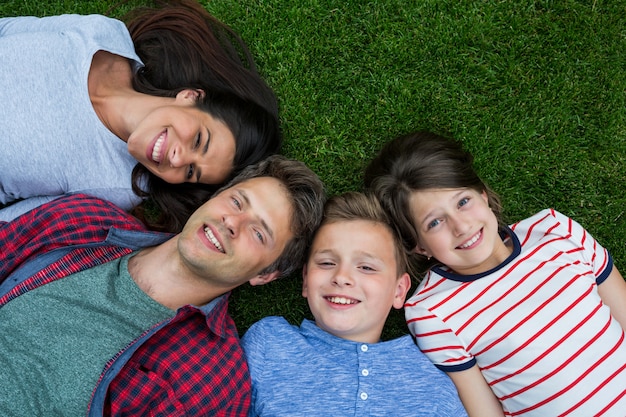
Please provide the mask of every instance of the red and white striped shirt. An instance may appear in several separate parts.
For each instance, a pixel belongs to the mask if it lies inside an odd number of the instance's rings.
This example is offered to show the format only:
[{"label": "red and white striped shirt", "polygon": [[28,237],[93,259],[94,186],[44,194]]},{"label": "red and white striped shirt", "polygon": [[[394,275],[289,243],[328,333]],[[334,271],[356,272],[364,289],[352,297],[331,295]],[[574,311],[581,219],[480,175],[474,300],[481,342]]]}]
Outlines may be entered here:
[{"label": "red and white striped shirt", "polygon": [[443,371],[452,372],[467,369],[477,364],[508,416],[625,416],[626,412],[626,344],[624,331],[600,299],[597,288],[609,275],[613,266],[611,256],[578,223],[553,210],[544,210],[506,230],[514,246],[511,256],[496,268],[477,275],[457,275],[442,267],[433,267],[404,306],[408,325],[423,352]]}]

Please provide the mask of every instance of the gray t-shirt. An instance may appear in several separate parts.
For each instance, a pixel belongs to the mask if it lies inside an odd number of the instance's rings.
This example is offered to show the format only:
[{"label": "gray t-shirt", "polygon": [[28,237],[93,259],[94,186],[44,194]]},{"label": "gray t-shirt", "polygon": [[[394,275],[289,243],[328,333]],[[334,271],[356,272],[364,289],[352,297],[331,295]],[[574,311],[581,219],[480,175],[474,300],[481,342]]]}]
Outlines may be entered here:
[{"label": "gray t-shirt", "polygon": [[104,126],[95,113],[88,94],[88,74],[95,51],[103,50],[131,59],[135,68],[141,64],[127,29],[121,21],[99,15],[64,15],[41,18],[33,17],[1,18],[0,24],[0,204],[5,204],[20,199],[26,199],[0,210],[0,221],[7,221],[62,194],[82,192],[106,199],[127,210],[141,201],[131,190],[131,172],[137,161],[128,153],[127,145]]},{"label": "gray t-shirt", "polygon": [[0,415],[4,417],[17,416],[84,416],[96,384],[107,362],[146,330],[158,323],[174,316],[175,312],[155,302],[137,286],[129,274],[127,264],[132,254],[36,288],[14,299],[0,309]]}]

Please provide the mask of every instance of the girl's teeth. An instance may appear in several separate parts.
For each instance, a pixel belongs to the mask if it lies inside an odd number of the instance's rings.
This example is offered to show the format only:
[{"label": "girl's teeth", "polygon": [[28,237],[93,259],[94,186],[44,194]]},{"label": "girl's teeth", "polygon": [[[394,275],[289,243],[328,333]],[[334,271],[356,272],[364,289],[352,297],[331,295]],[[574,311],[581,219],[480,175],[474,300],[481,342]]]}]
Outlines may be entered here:
[{"label": "girl's teeth", "polygon": [[479,238],[480,237],[480,233],[477,233],[472,239],[459,247],[462,249],[469,247],[475,243]]}]

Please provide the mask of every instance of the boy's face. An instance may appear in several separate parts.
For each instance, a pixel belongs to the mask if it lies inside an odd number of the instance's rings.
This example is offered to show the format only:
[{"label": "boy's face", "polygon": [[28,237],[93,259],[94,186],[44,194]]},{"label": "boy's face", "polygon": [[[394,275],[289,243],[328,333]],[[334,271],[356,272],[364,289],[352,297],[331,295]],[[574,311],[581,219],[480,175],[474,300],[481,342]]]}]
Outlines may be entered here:
[{"label": "boy's face", "polygon": [[394,244],[390,231],[383,224],[362,220],[354,220],[326,224],[319,229],[312,244],[311,253],[303,271],[303,295],[307,300],[317,325],[324,330],[336,336],[353,341],[368,343],[378,343],[385,322],[391,307],[401,308],[411,283],[407,273],[398,278]]}]

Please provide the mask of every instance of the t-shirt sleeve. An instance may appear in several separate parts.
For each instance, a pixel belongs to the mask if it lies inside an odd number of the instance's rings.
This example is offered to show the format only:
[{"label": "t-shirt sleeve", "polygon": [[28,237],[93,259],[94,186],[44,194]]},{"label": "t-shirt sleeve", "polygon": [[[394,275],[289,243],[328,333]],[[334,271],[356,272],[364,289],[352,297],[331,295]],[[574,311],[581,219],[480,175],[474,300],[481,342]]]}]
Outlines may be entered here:
[{"label": "t-shirt sleeve", "polygon": [[265,353],[265,341],[266,328],[262,320],[253,324],[245,333],[241,339],[241,344],[245,354],[251,376],[252,384],[251,406],[248,415],[250,417],[255,417],[259,415],[256,410],[256,406],[258,395],[258,385],[262,383],[261,376],[262,376]]},{"label": "t-shirt sleeve", "polygon": [[613,262],[611,257],[607,250],[599,244],[587,230],[582,227],[579,223],[555,210],[551,210],[551,213],[559,223],[564,230],[563,234],[575,245],[576,250],[580,250],[582,259],[590,265],[596,278],[596,282],[599,286],[609,275],[613,266]]},{"label": "t-shirt sleeve", "polygon": [[54,32],[56,33],[82,26],[86,27],[92,25],[92,30],[102,25],[93,26],[96,23],[102,23],[103,19],[114,20],[103,16],[97,15],[62,14],[64,15],[41,17],[29,16],[9,17],[0,19],[0,37],[24,33],[43,32]]},{"label": "t-shirt sleeve", "polygon": [[405,313],[409,330],[416,340],[417,344],[422,351],[436,367],[445,372],[454,372],[468,369],[475,365],[476,362],[474,358],[461,343],[460,340],[448,326],[436,315],[432,313],[418,302],[405,305]]}]

